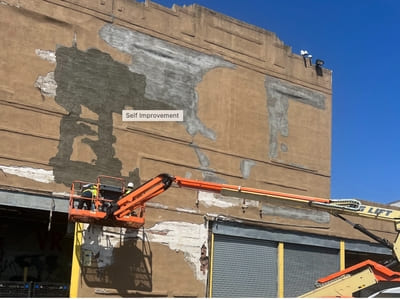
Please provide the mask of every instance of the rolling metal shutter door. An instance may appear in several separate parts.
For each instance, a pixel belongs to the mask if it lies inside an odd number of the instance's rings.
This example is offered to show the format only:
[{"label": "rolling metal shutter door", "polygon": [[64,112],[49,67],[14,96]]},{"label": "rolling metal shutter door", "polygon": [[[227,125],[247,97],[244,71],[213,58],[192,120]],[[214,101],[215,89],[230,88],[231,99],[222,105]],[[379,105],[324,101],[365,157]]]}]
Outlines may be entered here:
[{"label": "rolling metal shutter door", "polygon": [[284,297],[297,297],[305,293],[314,289],[316,280],[322,277],[326,276],[339,270],[340,266],[340,258],[338,249],[333,249],[295,244],[285,244],[284,249]]},{"label": "rolling metal shutter door", "polygon": [[215,234],[214,239],[212,297],[227,297],[232,298],[239,297],[243,298],[254,297],[263,297],[272,298],[277,296],[277,243],[269,241]]}]

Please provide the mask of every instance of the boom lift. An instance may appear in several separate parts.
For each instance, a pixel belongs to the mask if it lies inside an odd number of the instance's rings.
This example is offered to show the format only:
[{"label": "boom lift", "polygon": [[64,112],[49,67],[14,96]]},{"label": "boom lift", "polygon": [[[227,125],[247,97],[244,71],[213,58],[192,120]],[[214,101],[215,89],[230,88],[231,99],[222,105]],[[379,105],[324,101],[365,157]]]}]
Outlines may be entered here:
[{"label": "boom lift", "polygon": [[[97,192],[92,199],[85,198],[81,195],[82,187],[88,183],[80,181],[73,181],[71,188],[69,207],[69,221],[129,228],[139,228],[143,226],[145,221],[145,203],[164,192],[173,184],[179,187],[189,188],[217,193],[227,196],[260,201],[282,205],[286,204],[292,207],[307,207],[326,211],[340,218],[349,223],[355,228],[392,250],[394,259],[384,266],[370,260],[361,263],[321,279],[319,281],[323,286],[300,297],[339,297],[343,296],[350,297],[357,291],[380,282],[397,282],[400,286],[400,272],[393,271],[388,268],[400,262],[400,240],[398,234],[394,244],[373,234],[359,224],[354,224],[342,216],[343,214],[394,222],[396,232],[400,232],[400,211],[372,206],[364,205],[359,201],[352,199],[336,200],[292,194],[226,184],[194,180],[167,174],[160,174],[135,189],[129,193],[125,194],[125,184],[123,179],[109,176],[99,176],[95,184]],[[90,199],[92,206],[85,209],[77,209],[77,202]],[[113,184],[105,183],[114,180]]]},{"label": "boom lift", "polygon": [[[101,225],[131,228],[139,228],[144,225],[145,203],[165,191],[174,183],[179,187],[182,187],[219,193],[222,195],[257,200],[279,203],[286,202],[292,206],[301,206],[321,208],[326,210],[355,212],[359,211],[360,203],[354,200],[337,201],[314,197],[291,194],[259,189],[195,180],[185,178],[166,174],[160,174],[138,187],[128,194],[124,195],[125,187],[123,179],[103,175],[98,177],[95,185],[97,190],[96,195],[92,198],[86,198],[81,195],[82,188],[89,182],[78,181],[74,181],[71,187],[69,207],[69,220],[73,222],[92,223]],[[88,200],[92,202],[92,207],[85,209],[78,209],[76,203],[83,200]],[[103,182],[114,180],[118,184],[107,184]]]}]

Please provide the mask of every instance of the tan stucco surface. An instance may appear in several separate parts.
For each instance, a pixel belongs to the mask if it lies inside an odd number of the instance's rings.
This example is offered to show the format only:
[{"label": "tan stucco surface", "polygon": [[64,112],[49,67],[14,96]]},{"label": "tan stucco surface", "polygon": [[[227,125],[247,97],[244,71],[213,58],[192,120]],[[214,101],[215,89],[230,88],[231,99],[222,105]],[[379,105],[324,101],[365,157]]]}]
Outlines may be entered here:
[{"label": "tan stucco surface", "polygon": [[[332,73],[324,68],[322,76],[318,76],[313,67],[305,67],[302,57],[293,53],[275,34],[196,5],[169,9],[149,1],[143,3],[119,0],[89,1],[19,1],[5,0],[0,3],[0,36],[4,46],[0,48],[0,133],[2,141],[0,145],[0,185],[7,188],[51,192],[68,192],[72,180],[94,181],[99,174],[122,177],[140,184],[162,172],[184,177],[328,198],[330,194],[331,152]],[[147,209],[145,230],[151,239],[139,238],[120,243],[117,233],[112,233],[112,257],[103,253],[103,259],[110,259],[103,273],[83,273],[79,296],[112,296],[140,292],[144,295],[156,295],[201,297],[205,295],[207,274],[199,274],[200,249],[203,243],[208,246],[207,230],[204,226],[204,215],[223,215],[265,223],[272,227],[304,231],[332,236],[348,236],[348,226],[330,218],[322,225],[309,217],[314,211],[301,211],[299,219],[292,219],[290,215],[260,216],[263,203],[251,203],[245,210],[237,199],[219,198],[221,204],[216,204],[206,197],[199,201],[199,192],[173,187],[164,194],[152,200]],[[184,109],[184,122],[122,122],[123,109]],[[199,231],[192,234],[193,241],[177,246],[171,244],[189,234],[183,229],[189,227]],[[392,226],[371,221],[367,226],[389,233]],[[126,268],[143,271],[142,278],[131,278]],[[97,230],[99,246],[104,247],[107,234]],[[352,233],[351,238],[366,238]],[[149,247],[147,255],[143,251],[143,247]],[[169,237],[166,228],[175,234]]]}]

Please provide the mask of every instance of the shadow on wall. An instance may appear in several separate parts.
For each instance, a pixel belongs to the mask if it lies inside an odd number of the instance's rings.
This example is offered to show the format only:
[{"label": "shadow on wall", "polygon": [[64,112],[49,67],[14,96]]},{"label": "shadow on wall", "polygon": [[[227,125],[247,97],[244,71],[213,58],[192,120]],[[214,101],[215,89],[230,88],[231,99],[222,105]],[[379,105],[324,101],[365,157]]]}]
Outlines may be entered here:
[{"label": "shadow on wall", "polygon": [[[152,253],[149,242],[143,231],[143,241],[138,235],[138,230],[131,229],[131,233],[126,232],[124,235],[120,234],[120,240],[117,248],[109,243],[106,247],[98,246],[98,251],[84,249],[86,245],[82,244],[81,257],[80,261],[82,273],[82,277],[85,283],[88,287],[103,288],[109,288],[116,289],[119,294],[124,294],[131,290],[150,292],[152,291]],[[111,263],[105,265],[101,257],[108,251]],[[132,236],[133,231],[137,231]]]}]

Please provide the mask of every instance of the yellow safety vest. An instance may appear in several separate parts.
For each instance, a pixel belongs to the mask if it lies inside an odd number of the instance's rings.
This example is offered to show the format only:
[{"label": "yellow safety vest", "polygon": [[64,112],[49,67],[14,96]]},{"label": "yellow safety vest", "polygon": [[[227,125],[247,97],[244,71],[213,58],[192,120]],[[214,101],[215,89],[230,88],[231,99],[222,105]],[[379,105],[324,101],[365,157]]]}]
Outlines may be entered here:
[{"label": "yellow safety vest", "polygon": [[129,193],[134,189],[130,188],[127,188],[124,194],[125,195]]},{"label": "yellow safety vest", "polygon": [[83,193],[87,191],[90,191],[92,193],[92,197],[96,197],[97,195],[97,187],[96,185],[92,185],[92,186],[86,189],[81,193]]}]

